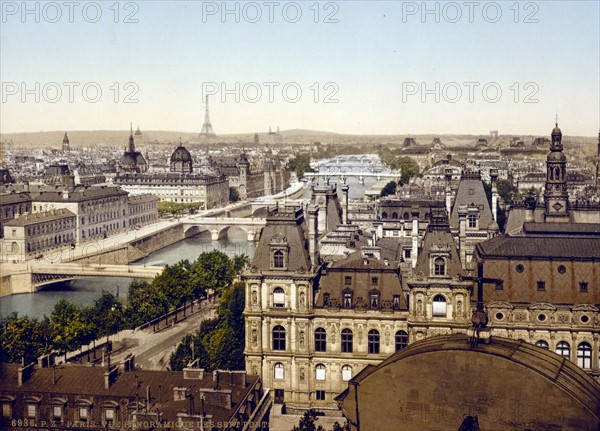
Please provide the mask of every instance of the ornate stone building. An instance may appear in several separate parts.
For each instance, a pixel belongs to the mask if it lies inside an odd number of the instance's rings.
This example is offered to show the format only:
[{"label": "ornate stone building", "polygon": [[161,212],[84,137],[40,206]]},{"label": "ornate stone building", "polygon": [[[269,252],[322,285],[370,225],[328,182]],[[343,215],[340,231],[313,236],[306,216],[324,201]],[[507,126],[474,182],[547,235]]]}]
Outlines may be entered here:
[{"label": "ornate stone building", "polygon": [[144,157],[141,152],[136,150],[135,145],[133,131],[131,128],[128,147],[123,154],[118,167],[118,173],[145,173],[148,169],[148,165]]}]

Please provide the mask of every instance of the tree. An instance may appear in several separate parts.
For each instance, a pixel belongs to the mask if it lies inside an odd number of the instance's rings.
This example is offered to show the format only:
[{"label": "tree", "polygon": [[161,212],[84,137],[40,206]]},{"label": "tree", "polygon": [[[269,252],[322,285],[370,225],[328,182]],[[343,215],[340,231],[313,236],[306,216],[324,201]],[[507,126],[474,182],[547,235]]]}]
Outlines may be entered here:
[{"label": "tree", "polygon": [[233,187],[229,187],[229,202],[237,202],[240,200],[240,196],[237,189]]},{"label": "tree", "polygon": [[119,331],[123,328],[125,320],[125,311],[119,299],[113,294],[107,291],[103,291],[100,297],[94,302],[93,306],[87,309],[88,321],[95,330],[96,335],[99,337],[107,336]]},{"label": "tree", "polygon": [[519,193],[517,187],[512,185],[508,180],[498,179],[496,184],[497,188],[498,194],[505,204],[511,205],[521,200],[520,199]]},{"label": "tree", "polygon": [[149,321],[167,312],[168,308],[168,304],[167,299],[163,291],[157,289],[155,285],[142,281],[135,280],[130,283],[127,298],[128,305],[126,314],[131,327],[135,327],[140,325],[145,322]]},{"label": "tree", "polygon": [[71,302],[65,299],[61,299],[56,304],[51,314],[51,320],[55,335],[53,341],[55,348],[66,355],[67,352],[75,350],[85,343],[91,341],[93,330],[92,324],[85,318],[83,310]]},{"label": "tree", "polygon": [[418,163],[413,159],[409,157],[400,157],[397,161],[398,167],[401,171],[401,177],[400,182],[403,184],[407,184],[411,178],[412,178],[420,174],[420,169]]},{"label": "tree", "polygon": [[332,431],[351,431],[349,423],[346,421],[343,426],[336,421],[333,426]]},{"label": "tree", "polygon": [[385,185],[381,191],[380,196],[382,197],[395,194],[397,189],[396,182],[394,181],[390,181]]},{"label": "tree", "polygon": [[240,274],[246,265],[248,262],[249,264],[249,259],[247,255],[243,254],[242,255],[238,255],[234,256],[233,261],[233,267],[236,274]]},{"label": "tree", "polygon": [[289,165],[289,169],[296,172],[297,178],[299,179],[303,176],[305,172],[314,172],[310,165],[311,157],[309,153],[300,153],[295,158],[290,160]]},{"label": "tree", "polygon": [[317,412],[313,409],[308,410],[310,411],[305,412],[303,416],[300,421],[299,425],[293,427],[292,431],[324,431],[324,428],[320,425],[316,426],[316,422],[318,418]]},{"label": "tree", "polygon": [[231,283],[235,274],[233,263],[225,253],[215,250],[203,253],[192,263],[191,268],[194,274],[194,279],[195,289],[202,289],[205,291],[212,290],[216,293],[220,291]]}]

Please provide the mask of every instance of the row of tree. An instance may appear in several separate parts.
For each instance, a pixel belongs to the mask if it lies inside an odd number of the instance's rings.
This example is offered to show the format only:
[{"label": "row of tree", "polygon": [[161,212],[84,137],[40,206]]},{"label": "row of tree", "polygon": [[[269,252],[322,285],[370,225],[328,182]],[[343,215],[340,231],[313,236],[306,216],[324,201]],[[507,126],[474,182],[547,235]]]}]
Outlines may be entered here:
[{"label": "row of tree", "polygon": [[170,202],[162,201],[158,203],[157,209],[160,215],[172,214],[172,216],[181,215],[188,213],[194,214],[203,204],[199,202],[183,203]]},{"label": "row of tree", "polygon": [[134,280],[129,286],[125,303],[117,296],[105,291],[90,307],[79,306],[65,299],[58,301],[49,317],[45,316],[40,320],[18,315],[14,313],[0,320],[0,362],[30,362],[42,355],[51,351],[64,353],[78,349],[81,345],[88,344],[94,340],[117,332],[123,329],[133,328],[173,310],[195,299],[205,298],[210,291],[220,294],[231,284],[234,278],[243,268],[248,259],[245,255],[232,258],[217,250],[203,253],[194,261],[183,260],[174,265],[167,265],[162,272],[150,282]]},{"label": "row of tree", "polygon": [[170,358],[169,366],[171,370],[181,371],[192,360],[198,359],[200,367],[208,371],[212,371],[216,369],[241,370],[245,369],[244,358],[245,328],[243,314],[245,299],[245,290],[243,282],[236,282],[223,291],[217,311],[217,318],[203,321],[196,333],[187,335],[180,343]]}]

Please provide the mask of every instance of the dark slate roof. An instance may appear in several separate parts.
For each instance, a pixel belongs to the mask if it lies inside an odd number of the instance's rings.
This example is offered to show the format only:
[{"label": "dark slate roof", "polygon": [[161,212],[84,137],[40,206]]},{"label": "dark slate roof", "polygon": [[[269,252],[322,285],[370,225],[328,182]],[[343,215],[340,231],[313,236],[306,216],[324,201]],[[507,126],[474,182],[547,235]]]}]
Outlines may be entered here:
[{"label": "dark slate roof", "polygon": [[560,258],[572,258],[585,259],[600,258],[600,224],[590,223],[555,223],[525,222],[522,228],[478,244],[478,250],[481,256]]},{"label": "dark slate roof", "polygon": [[[454,200],[453,207],[450,219],[450,225],[455,228],[459,226],[459,218],[458,213],[460,205],[469,205],[473,204],[480,208],[479,223],[479,229],[487,229],[493,221],[491,210],[481,179],[464,175],[460,182],[456,196]],[[470,194],[470,190],[473,190],[473,194]]]},{"label": "dark slate roof", "polygon": [[59,220],[72,217],[74,218],[75,214],[70,211],[66,209],[56,209],[54,210],[46,211],[42,212],[23,215],[15,219],[13,219],[5,223],[5,226],[15,227],[20,226],[24,226],[47,222],[55,220]]},{"label": "dark slate roof", "polygon": [[[295,209],[287,208],[284,210],[276,210],[267,217],[265,226],[262,231],[252,262],[252,266],[263,271],[271,271],[270,243],[275,240],[278,241],[285,241],[289,248],[289,255],[287,271],[302,272],[311,270],[311,263],[308,248],[308,231],[304,216],[302,209]],[[275,271],[283,271],[281,268]]]},{"label": "dark slate roof", "polygon": [[[204,372],[204,379],[184,379],[184,372],[166,371],[154,371],[137,369],[133,372],[121,372],[114,383],[106,390],[104,383],[104,373],[108,371],[106,367],[95,367],[67,364],[56,368],[56,382],[54,383],[53,368],[38,368],[21,387],[17,383],[18,364],[10,364],[0,363],[0,391],[12,393],[31,393],[72,394],[87,397],[136,398],[136,393],[145,394],[148,386],[155,402],[157,390],[161,386],[161,401],[160,412],[171,413],[169,419],[176,420],[177,411],[185,411],[188,401],[175,401],[173,391],[174,387],[187,388],[194,385],[196,412],[201,410],[199,392],[206,388],[210,392],[203,392],[206,399],[205,406],[207,413],[214,415],[213,420],[228,420],[240,402],[244,400],[258,377],[246,374],[246,385],[236,384],[230,384],[229,378],[221,377],[219,381],[219,389],[232,391],[232,409],[223,408],[214,397],[210,390],[214,389],[216,383],[213,373]],[[141,384],[137,390],[137,383]]]},{"label": "dark slate roof", "polygon": [[32,193],[32,201],[41,202],[75,202],[99,199],[103,198],[128,195],[128,192],[122,190],[117,187],[108,187],[104,186],[98,187],[93,186],[87,187],[83,187],[82,186],[69,188],[64,191],[60,190],[52,191],[43,191],[35,193]]},{"label": "dark slate roof", "polygon": [[426,276],[430,276],[430,262],[429,253],[437,248],[448,250],[450,254],[450,259],[447,263],[446,268],[447,277],[458,277],[465,274],[463,270],[457,248],[453,238],[446,225],[438,227],[432,221],[423,239],[414,273],[417,274],[421,273]]},{"label": "dark slate roof", "polygon": [[21,203],[29,202],[33,201],[28,193],[20,192],[12,192],[5,194],[0,194],[0,205],[5,205]]}]

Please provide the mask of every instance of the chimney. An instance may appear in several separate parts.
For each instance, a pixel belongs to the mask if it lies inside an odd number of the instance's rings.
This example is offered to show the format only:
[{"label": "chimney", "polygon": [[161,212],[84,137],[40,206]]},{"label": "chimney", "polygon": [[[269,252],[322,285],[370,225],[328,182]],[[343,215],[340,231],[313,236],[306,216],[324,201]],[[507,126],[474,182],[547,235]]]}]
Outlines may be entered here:
[{"label": "chimney", "polygon": [[63,190],[62,193],[62,199],[66,200],[69,199],[69,191],[67,190]]},{"label": "chimney", "polygon": [[341,188],[342,194],[342,222],[343,224],[347,224],[349,223],[348,218],[348,197],[349,187],[347,184],[343,184]]},{"label": "chimney", "polygon": [[525,208],[526,206],[525,222],[533,222],[534,220],[534,211],[536,207],[536,202],[535,197],[529,196],[527,196],[524,200]]},{"label": "chimney", "polygon": [[445,191],[446,201],[446,210],[449,216],[451,214],[453,201],[452,196],[451,184],[452,174],[452,169],[447,168],[445,171],[446,187]]},{"label": "chimney", "polygon": [[309,244],[309,253],[311,261],[313,268],[317,266],[318,262],[318,233],[319,235],[318,222],[319,209],[316,205],[312,205],[308,207],[308,222]]},{"label": "chimney", "polygon": [[108,390],[114,382],[116,379],[118,375],[118,367],[114,365],[111,369],[110,366],[108,371],[104,373],[104,385],[106,390]]},{"label": "chimney", "polygon": [[30,363],[30,364],[26,366],[22,365],[22,366],[18,368],[18,376],[17,374],[18,382],[18,386],[20,387],[30,378],[33,373],[35,363]]},{"label": "chimney", "polygon": [[135,369],[135,357],[134,355],[130,353],[125,357],[124,362],[124,371],[127,372],[134,371]]},{"label": "chimney", "polygon": [[416,267],[418,255],[418,228],[419,224],[418,217],[418,212],[411,211],[412,221],[412,233],[411,231],[412,239],[412,247],[411,254],[412,264],[412,268]]},{"label": "chimney", "polygon": [[498,204],[498,194],[497,187],[498,169],[491,169],[490,174],[492,193],[492,214],[494,221],[498,222],[497,214],[498,208],[497,210]]},{"label": "chimney", "polygon": [[459,248],[461,261],[465,266],[466,262],[466,235],[467,217],[468,211],[467,206],[463,204],[459,208],[458,212],[459,224]]}]

